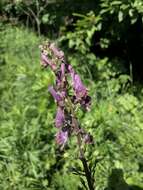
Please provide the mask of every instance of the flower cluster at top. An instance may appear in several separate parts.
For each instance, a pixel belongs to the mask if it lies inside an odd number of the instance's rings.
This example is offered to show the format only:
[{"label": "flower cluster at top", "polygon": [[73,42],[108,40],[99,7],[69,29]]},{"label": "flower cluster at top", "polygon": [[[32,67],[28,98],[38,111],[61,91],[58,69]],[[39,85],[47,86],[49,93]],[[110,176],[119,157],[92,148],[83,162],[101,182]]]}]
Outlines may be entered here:
[{"label": "flower cluster at top", "polygon": [[59,130],[57,134],[56,135],[56,142],[60,145],[64,146],[67,142],[68,138],[71,134],[76,133],[74,134],[80,133],[80,134],[82,138],[85,143],[90,143],[91,141],[91,136],[88,134],[82,129],[81,130],[79,126],[76,119],[75,109],[78,104],[79,107],[79,105],[85,110],[89,110],[90,105],[91,103],[91,99],[89,95],[88,97],[88,92],[86,87],[83,84],[80,77],[75,71],[71,65],[67,63],[65,59],[64,52],[57,48],[54,43],[50,43],[46,42],[45,44],[40,46],[41,52],[41,63],[44,68],[48,67],[52,68],[51,69],[54,73],[56,77],[56,79],[55,86],[49,86],[48,90],[51,94],[55,100],[57,104],[57,111],[55,119],[55,125]]}]

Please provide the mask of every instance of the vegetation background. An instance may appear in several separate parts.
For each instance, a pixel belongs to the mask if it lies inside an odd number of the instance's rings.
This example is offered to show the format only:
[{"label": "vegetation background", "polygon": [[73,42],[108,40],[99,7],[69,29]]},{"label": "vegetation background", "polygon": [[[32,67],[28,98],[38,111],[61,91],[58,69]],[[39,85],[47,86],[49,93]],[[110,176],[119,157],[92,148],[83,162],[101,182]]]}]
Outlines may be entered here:
[{"label": "vegetation background", "polygon": [[54,127],[55,105],[53,100],[47,90],[48,85],[54,82],[54,77],[50,70],[42,70],[40,67],[40,53],[38,47],[45,39],[53,40],[64,50],[68,60],[80,74],[92,97],[92,107],[89,113],[79,113],[80,122],[83,127],[93,135],[95,143],[94,145],[87,147],[86,155],[92,167],[96,181],[96,190],[143,190],[143,73],[143,0],[137,0],[47,0],[1,0],[0,3],[0,190],[83,190],[82,183],[84,183],[84,179],[72,174],[76,167],[82,168],[77,158],[76,145],[73,138],[69,144],[65,151],[60,151],[56,145],[54,139],[56,129]]}]

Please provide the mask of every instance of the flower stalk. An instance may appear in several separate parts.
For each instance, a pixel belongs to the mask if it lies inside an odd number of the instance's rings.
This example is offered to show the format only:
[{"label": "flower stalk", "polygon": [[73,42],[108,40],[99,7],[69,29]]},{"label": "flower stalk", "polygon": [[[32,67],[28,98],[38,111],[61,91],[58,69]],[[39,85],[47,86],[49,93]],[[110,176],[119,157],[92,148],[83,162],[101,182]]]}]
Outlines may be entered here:
[{"label": "flower stalk", "polygon": [[[88,184],[89,190],[94,190],[94,181],[92,177],[91,170],[89,168],[87,161],[85,157],[83,148],[82,147],[82,138],[80,133],[78,132],[77,135],[77,142],[79,150],[79,159],[81,160],[84,170],[86,179]],[[72,109],[72,105],[70,99],[68,99],[70,104],[71,111],[73,116],[73,121],[74,127],[76,130],[76,131],[80,131],[80,130],[77,119],[76,119],[73,108]]]},{"label": "flower stalk", "polygon": [[[57,111],[55,121],[55,127],[59,130],[56,135],[56,142],[62,150],[68,142],[68,140],[73,133],[77,138],[77,143],[79,151],[79,159],[81,160],[83,167],[89,190],[94,190],[94,181],[91,172],[84,154],[84,150],[83,148],[84,144],[92,144],[92,136],[84,130],[85,129],[80,128],[78,121],[76,117],[75,111],[79,106],[86,111],[89,111],[91,102],[91,99],[86,88],[83,84],[79,75],[75,71],[70,64],[67,63],[65,59],[64,52],[60,50],[56,47],[54,43],[47,43],[41,46],[40,45],[41,53],[41,63],[44,68],[49,66],[54,73],[56,77],[55,87],[50,86],[48,89],[55,101],[57,105]],[[71,78],[71,82],[68,81],[69,76]],[[48,58],[52,56],[52,59]]]}]

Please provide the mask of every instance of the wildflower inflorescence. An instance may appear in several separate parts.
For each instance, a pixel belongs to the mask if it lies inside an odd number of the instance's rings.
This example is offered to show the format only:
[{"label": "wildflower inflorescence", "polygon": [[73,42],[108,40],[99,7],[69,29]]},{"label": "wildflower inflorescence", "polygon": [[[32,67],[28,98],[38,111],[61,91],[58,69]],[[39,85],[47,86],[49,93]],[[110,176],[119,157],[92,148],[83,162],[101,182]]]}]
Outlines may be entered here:
[{"label": "wildflower inflorescence", "polygon": [[55,126],[58,130],[56,137],[56,141],[59,146],[63,149],[69,138],[72,134],[76,135],[77,139],[77,143],[79,150],[79,158],[83,165],[84,171],[88,186],[90,190],[94,190],[94,182],[92,173],[84,154],[83,143],[87,144],[92,144],[92,136],[88,133],[82,128],[81,129],[76,116],[77,108],[81,108],[88,112],[91,102],[91,98],[88,94],[87,88],[83,84],[79,75],[75,71],[71,65],[67,63],[65,59],[64,52],[60,50],[56,47],[54,43],[46,43],[40,47],[41,51],[41,63],[44,68],[49,67],[54,73],[56,77],[55,86],[49,86],[48,89],[55,101],[57,105],[57,111],[55,119]]},{"label": "wildflower inflorescence", "polygon": [[91,99],[88,95],[88,93],[87,89],[83,84],[80,77],[75,71],[71,65],[66,62],[64,52],[60,50],[56,47],[54,43],[50,43],[46,42],[45,44],[40,46],[41,52],[41,63],[44,68],[50,67],[51,69],[54,73],[56,77],[55,85],[53,86],[49,86],[48,89],[51,94],[53,97],[57,105],[57,111],[55,119],[55,125],[59,130],[56,135],[56,140],[57,144],[58,144],[64,147],[64,146],[67,142],[68,139],[71,134],[79,134],[80,132],[80,136],[84,143],[91,143],[92,141],[92,137],[82,129],[80,129],[79,125],[76,118],[75,109],[78,107],[76,106],[81,107],[86,111],[88,111],[91,103]]}]

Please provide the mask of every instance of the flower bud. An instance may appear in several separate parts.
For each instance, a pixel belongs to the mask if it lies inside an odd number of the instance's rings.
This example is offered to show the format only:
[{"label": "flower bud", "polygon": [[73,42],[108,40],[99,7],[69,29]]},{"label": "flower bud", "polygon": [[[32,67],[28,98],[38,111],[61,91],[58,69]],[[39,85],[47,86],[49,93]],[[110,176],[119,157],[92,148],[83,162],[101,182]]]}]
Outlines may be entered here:
[{"label": "flower bud", "polygon": [[64,113],[64,109],[63,111],[61,107],[58,107],[56,116],[55,121],[55,126],[58,128],[60,128],[64,123],[65,118]]},{"label": "flower bud", "polygon": [[93,137],[88,133],[86,134],[85,135],[83,138],[84,143],[87,144],[93,144]]},{"label": "flower bud", "polygon": [[80,100],[82,98],[86,96],[87,96],[87,90],[85,86],[83,84],[78,74],[74,73],[71,73],[72,80],[73,86],[75,92],[76,98]]},{"label": "flower bud", "polygon": [[51,70],[55,70],[56,68],[56,64],[54,64],[52,60],[47,57],[47,55],[42,52],[41,55],[41,64],[45,67],[49,66],[53,69]]},{"label": "flower bud", "polygon": [[54,43],[51,43],[49,47],[49,49],[53,52],[56,57],[60,59],[64,58],[64,52],[60,50],[56,47]]},{"label": "flower bud", "polygon": [[60,130],[62,131],[57,132],[56,137],[56,143],[60,145],[63,145],[67,142],[68,138],[68,131],[64,131]]},{"label": "flower bud", "polygon": [[58,94],[52,86],[49,86],[48,91],[49,89],[49,91],[57,102],[58,102],[62,101],[62,97]]}]

